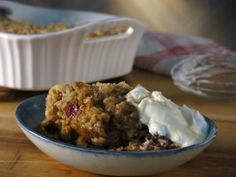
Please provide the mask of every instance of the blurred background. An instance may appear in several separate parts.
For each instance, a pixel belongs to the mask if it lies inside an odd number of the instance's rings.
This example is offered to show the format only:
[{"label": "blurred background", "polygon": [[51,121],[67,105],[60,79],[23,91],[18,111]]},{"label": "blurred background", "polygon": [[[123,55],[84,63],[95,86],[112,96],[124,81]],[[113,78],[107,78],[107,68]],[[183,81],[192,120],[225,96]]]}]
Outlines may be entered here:
[{"label": "blurred background", "polygon": [[93,0],[11,0],[14,1],[40,6],[55,8],[64,8],[93,11],[109,13],[125,16],[129,16],[137,18],[141,20],[148,25],[150,30],[155,31],[178,33],[212,38],[221,44],[229,48],[236,50],[236,1],[232,0],[163,0]]}]

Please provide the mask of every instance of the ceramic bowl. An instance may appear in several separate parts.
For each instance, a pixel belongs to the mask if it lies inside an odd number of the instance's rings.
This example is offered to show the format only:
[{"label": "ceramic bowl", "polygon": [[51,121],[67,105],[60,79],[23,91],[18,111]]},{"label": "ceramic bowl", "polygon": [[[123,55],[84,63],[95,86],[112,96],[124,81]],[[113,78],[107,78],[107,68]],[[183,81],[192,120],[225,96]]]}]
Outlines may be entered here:
[{"label": "ceramic bowl", "polygon": [[[86,82],[90,82],[109,79],[125,75],[129,73],[132,69],[137,48],[140,40],[146,28],[144,24],[132,18],[115,16],[107,14],[68,10],[61,10],[41,8],[16,3],[7,1],[0,1],[1,12],[7,12],[7,16],[13,19],[26,21],[32,23],[45,25],[46,24],[61,22],[73,26],[73,27],[62,31],[43,34],[27,35],[12,34],[0,32],[0,86],[22,90],[46,90],[57,83],[77,81],[78,80]],[[87,39],[85,36],[88,33],[120,26],[127,27],[126,31],[120,34]]]},{"label": "ceramic bowl", "polygon": [[170,150],[137,152],[119,151],[103,150],[92,148],[84,148],[49,139],[35,130],[37,128],[44,117],[46,95],[35,96],[20,103],[16,111],[16,122],[28,138],[41,150],[53,158],[63,163],[80,169],[86,171],[98,174],[120,176],[139,176],[156,174],[178,166],[192,159],[207,147],[216,136],[217,130],[215,123],[211,119],[205,118],[209,126],[209,131],[207,136],[201,143],[187,147],[174,149]]}]

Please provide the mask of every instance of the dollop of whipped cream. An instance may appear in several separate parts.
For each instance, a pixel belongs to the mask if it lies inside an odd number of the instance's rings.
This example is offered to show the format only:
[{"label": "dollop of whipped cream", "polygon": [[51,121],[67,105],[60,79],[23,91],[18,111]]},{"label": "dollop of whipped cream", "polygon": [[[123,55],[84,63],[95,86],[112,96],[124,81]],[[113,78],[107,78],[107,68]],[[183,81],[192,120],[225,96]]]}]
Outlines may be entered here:
[{"label": "dollop of whipped cream", "polygon": [[126,96],[127,101],[138,108],[140,121],[144,124],[148,126],[149,132],[153,135],[157,134],[161,136],[165,136],[182,147],[189,146],[198,143],[203,140],[206,136],[208,131],[208,125],[205,119],[197,110],[191,109],[185,105],[179,106],[168,99],[162,95],[160,91],[155,91],[151,92],[141,86],[137,86],[137,87],[130,91]]}]

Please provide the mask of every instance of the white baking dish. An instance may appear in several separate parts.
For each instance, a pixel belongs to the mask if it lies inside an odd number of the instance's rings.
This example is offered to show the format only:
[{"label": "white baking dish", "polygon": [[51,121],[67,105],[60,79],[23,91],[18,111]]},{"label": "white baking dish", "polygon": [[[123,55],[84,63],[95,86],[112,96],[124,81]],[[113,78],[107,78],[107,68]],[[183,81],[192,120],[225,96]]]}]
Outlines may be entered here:
[{"label": "white baking dish", "polygon": [[[4,33],[0,33],[0,86],[23,90],[44,90],[49,88],[57,83],[64,82],[79,81],[90,82],[108,79],[124,75],[130,72],[132,68],[136,51],[140,40],[145,30],[145,25],[134,19],[109,15],[105,14],[78,11],[64,10],[55,10],[42,8],[38,8],[26,5],[21,5],[16,3],[4,1],[0,1],[0,7],[7,9],[11,12],[9,18],[24,20],[31,23],[42,24],[61,22],[75,26],[75,27],[67,29],[63,31],[44,34],[28,35],[21,35]],[[84,35],[89,32],[96,30],[116,26],[125,26],[129,29],[124,33],[112,36],[101,37],[92,39],[85,39]]]}]

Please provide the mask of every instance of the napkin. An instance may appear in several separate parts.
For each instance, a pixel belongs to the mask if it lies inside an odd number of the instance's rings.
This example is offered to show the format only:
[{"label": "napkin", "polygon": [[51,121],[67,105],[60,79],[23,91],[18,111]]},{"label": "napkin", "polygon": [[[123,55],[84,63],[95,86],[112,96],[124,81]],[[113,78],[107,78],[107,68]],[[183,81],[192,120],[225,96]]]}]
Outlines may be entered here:
[{"label": "napkin", "polygon": [[148,32],[144,34],[138,49],[137,54],[134,65],[139,68],[156,73],[167,75],[170,75],[171,68],[177,63],[182,60],[194,55],[204,55],[208,54],[217,55],[236,56],[236,52],[230,50],[222,46],[213,40],[205,38],[192,36],[188,36],[179,34],[166,33],[156,32]]}]

